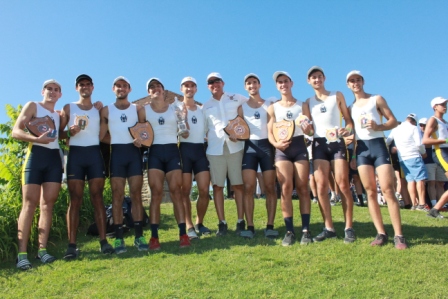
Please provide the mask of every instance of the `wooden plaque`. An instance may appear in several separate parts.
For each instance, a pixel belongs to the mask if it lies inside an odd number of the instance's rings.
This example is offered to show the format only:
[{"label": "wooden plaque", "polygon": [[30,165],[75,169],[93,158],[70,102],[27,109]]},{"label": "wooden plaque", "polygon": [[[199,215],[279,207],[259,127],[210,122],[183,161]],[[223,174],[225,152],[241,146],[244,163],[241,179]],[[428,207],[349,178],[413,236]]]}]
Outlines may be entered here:
[{"label": "wooden plaque", "polygon": [[338,132],[338,128],[331,128],[326,130],[326,135],[327,143],[335,142],[339,142],[340,141],[339,139]]},{"label": "wooden plaque", "polygon": [[31,134],[37,137],[41,136],[42,135],[48,131],[53,131],[47,135],[49,136],[47,137],[53,137],[53,139],[56,135],[56,129],[55,124],[53,119],[47,115],[47,116],[42,117],[38,117],[31,119],[27,124],[26,122],[25,126]]},{"label": "wooden plaque", "polygon": [[131,135],[134,139],[138,139],[140,140],[142,145],[146,147],[150,147],[152,145],[154,138],[154,134],[153,129],[149,122],[147,121],[143,123],[141,123],[137,122],[133,127],[129,127],[129,131]]},{"label": "wooden plaque", "polygon": [[224,129],[224,130],[229,136],[234,135],[235,135],[238,140],[248,140],[250,136],[250,130],[246,122],[242,117],[238,116],[234,119],[229,121],[229,123]]},{"label": "wooden plaque", "polygon": [[294,121],[282,120],[284,121],[275,122],[273,125],[273,133],[274,137],[277,142],[283,140],[287,141],[291,140],[291,139],[294,134],[295,129],[295,125]]}]

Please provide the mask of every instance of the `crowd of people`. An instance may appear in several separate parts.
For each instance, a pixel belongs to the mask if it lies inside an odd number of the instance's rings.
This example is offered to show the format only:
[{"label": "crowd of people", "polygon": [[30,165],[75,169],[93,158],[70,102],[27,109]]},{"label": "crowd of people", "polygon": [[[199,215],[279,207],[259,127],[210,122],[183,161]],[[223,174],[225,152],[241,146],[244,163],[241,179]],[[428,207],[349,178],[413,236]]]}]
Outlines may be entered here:
[{"label": "crowd of people", "polygon": [[[266,238],[277,238],[280,232],[274,227],[279,191],[282,216],[286,231],[282,241],[282,246],[291,246],[296,240],[293,209],[293,189],[299,198],[301,226],[299,243],[304,245],[338,237],[333,222],[329,189],[341,199],[345,222],[344,243],[356,242],[353,220],[354,199],[350,182],[355,186],[357,203],[364,207],[363,189],[366,196],[370,215],[378,233],[370,245],[381,246],[388,242],[388,234],[385,229],[378,200],[378,190],[387,206],[394,232],[393,241],[396,249],[408,248],[401,227],[400,206],[428,212],[428,217],[443,218],[440,212],[448,201],[448,194],[443,187],[448,171],[448,131],[443,116],[446,112],[446,99],[438,97],[431,102],[434,113],[433,117],[418,120],[412,112],[400,125],[382,95],[364,92],[364,78],[360,71],[351,71],[346,78],[347,85],[354,95],[354,102],[348,106],[342,92],[326,90],[324,69],[315,65],[307,71],[307,81],[315,93],[303,103],[292,95],[293,79],[286,71],[277,71],[272,75],[280,97],[264,99],[260,94],[261,79],[253,72],[245,76],[243,82],[249,97],[224,91],[225,81],[218,72],[207,75],[207,85],[212,97],[201,106],[196,102],[197,82],[193,77],[184,77],[180,83],[184,107],[180,114],[188,129],[179,129],[179,110],[165,99],[165,88],[161,79],[155,78],[148,79],[146,86],[150,101],[144,106],[130,102],[128,96],[132,89],[129,80],[119,76],[111,84],[116,100],[107,106],[91,100],[95,84],[90,76],[83,74],[76,78],[75,85],[80,100],[65,105],[61,111],[56,111],[55,106],[62,94],[61,84],[51,78],[42,84],[42,102],[28,102],[23,108],[13,128],[12,137],[30,143],[22,174],[23,205],[18,222],[18,245],[17,268],[28,271],[32,266],[26,254],[35,207],[40,206],[38,258],[45,264],[56,260],[46,249],[51,226],[52,210],[60,189],[63,167],[58,140],[66,140],[69,147],[66,172],[70,201],[67,213],[68,245],[64,259],[77,259],[79,252],[76,243],[80,209],[87,180],[99,234],[101,252],[107,254],[127,252],[123,236],[122,207],[127,183],[131,200],[135,234],[134,245],[139,251],[160,250],[159,227],[163,185],[166,179],[179,231],[179,247],[189,247],[191,240],[213,232],[203,224],[209,203],[209,189],[212,185],[214,204],[219,221],[216,236],[225,236],[228,232],[224,203],[224,188],[228,177],[232,189],[237,212],[236,235],[251,239],[255,236],[254,213],[254,199],[258,171],[262,175],[267,217],[263,233]],[[103,199],[106,170],[99,141],[110,144],[110,172],[115,240],[111,246],[106,237],[106,216]],[[144,167],[148,173],[148,181],[151,192],[150,215],[150,237],[148,242],[143,232],[142,184]],[[147,164],[143,163],[141,149],[148,134],[132,137],[128,129],[138,123],[149,123],[153,133],[153,141],[148,151]],[[310,230],[311,199],[319,204],[324,226],[322,232],[313,236]],[[48,116],[53,120],[55,128],[34,135],[29,123]],[[190,195],[194,177],[199,192],[194,223]],[[227,127],[239,117],[245,121],[233,131]],[[431,210],[425,202],[425,191],[429,194]],[[386,140],[383,132],[392,130]],[[241,141],[246,130],[251,133]]]}]

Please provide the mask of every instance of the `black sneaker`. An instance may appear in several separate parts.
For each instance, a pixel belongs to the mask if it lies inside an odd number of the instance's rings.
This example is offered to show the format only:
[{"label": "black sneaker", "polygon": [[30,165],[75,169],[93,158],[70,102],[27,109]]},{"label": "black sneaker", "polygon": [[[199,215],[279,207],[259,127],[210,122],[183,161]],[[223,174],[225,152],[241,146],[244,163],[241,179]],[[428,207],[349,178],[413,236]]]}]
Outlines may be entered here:
[{"label": "black sneaker", "polygon": [[100,252],[104,254],[111,254],[115,253],[115,251],[113,247],[108,243],[105,244],[100,247]]},{"label": "black sneaker", "polygon": [[377,234],[377,235],[374,240],[369,244],[372,246],[384,246],[388,241],[388,235],[386,234]]},{"label": "black sneaker", "polygon": [[77,258],[79,254],[79,252],[78,248],[76,248],[68,247],[68,248],[65,254],[64,255],[63,259],[66,260],[73,260]]},{"label": "black sneaker", "polygon": [[355,242],[356,239],[355,232],[353,229],[354,228],[349,228],[345,230],[345,234],[344,243],[351,243]]},{"label": "black sneaker", "polygon": [[321,233],[312,239],[316,242],[320,242],[330,238],[335,238],[337,237],[335,232],[327,230],[325,227],[322,232],[323,233]]},{"label": "black sneaker", "polygon": [[228,227],[226,223],[220,222],[219,221],[218,227],[218,231],[216,233],[217,236],[223,236],[227,234],[227,231]]},{"label": "black sneaker", "polygon": [[196,231],[197,234],[206,235],[210,235],[211,233],[210,229],[202,225],[200,227],[197,223],[194,227]]},{"label": "black sneaker", "polygon": [[300,243],[302,245],[307,245],[313,242],[310,231],[306,231],[304,232],[303,232]]},{"label": "black sneaker", "polygon": [[282,241],[282,246],[291,246],[295,241],[295,236],[293,232],[289,232],[289,230],[285,235],[284,239]]},{"label": "black sneaker", "polygon": [[443,219],[445,217],[441,215],[437,209],[431,208],[433,209],[430,209],[427,215],[427,216],[435,218]]},{"label": "black sneaker", "polygon": [[242,221],[236,224],[236,234],[239,235],[240,235],[240,233],[246,229],[246,225],[245,220],[242,220]]}]

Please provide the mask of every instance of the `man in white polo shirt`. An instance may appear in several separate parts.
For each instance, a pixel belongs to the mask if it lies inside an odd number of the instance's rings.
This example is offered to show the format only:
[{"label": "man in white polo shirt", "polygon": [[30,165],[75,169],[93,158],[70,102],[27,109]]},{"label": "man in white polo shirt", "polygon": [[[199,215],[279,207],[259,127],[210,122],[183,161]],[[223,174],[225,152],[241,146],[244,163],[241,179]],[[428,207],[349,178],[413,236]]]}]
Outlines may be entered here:
[{"label": "man in white polo shirt", "polygon": [[386,141],[388,147],[394,139],[398,152],[399,160],[406,179],[409,193],[413,204],[416,210],[426,211],[430,210],[425,206],[425,181],[428,177],[426,169],[423,160],[422,155],[425,154],[425,149],[417,126],[417,115],[414,113],[410,113],[404,122],[392,130]]},{"label": "man in white polo shirt", "polygon": [[210,163],[210,173],[213,186],[213,193],[215,206],[219,220],[217,235],[220,236],[227,234],[227,223],[225,219],[223,190],[225,183],[226,175],[228,175],[235,194],[235,200],[237,208],[238,220],[236,232],[238,234],[245,229],[243,205],[243,182],[241,174],[244,142],[238,140],[233,136],[229,136],[223,131],[229,121],[233,119],[239,115],[243,118],[243,113],[241,105],[248,100],[242,95],[224,92],[223,88],[225,84],[222,77],[219,73],[214,72],[207,75],[207,84],[212,96],[203,106],[203,110],[205,121],[205,130],[208,140],[207,157]]}]

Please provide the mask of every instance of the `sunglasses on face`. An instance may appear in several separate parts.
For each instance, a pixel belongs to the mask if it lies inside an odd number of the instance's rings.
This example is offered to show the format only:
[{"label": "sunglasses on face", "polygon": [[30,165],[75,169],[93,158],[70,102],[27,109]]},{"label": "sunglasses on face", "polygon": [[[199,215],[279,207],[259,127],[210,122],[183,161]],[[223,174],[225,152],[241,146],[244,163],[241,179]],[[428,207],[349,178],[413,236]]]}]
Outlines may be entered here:
[{"label": "sunglasses on face", "polygon": [[214,79],[210,80],[206,83],[208,83],[208,85],[211,85],[215,83],[222,82],[222,80],[220,79]]}]

